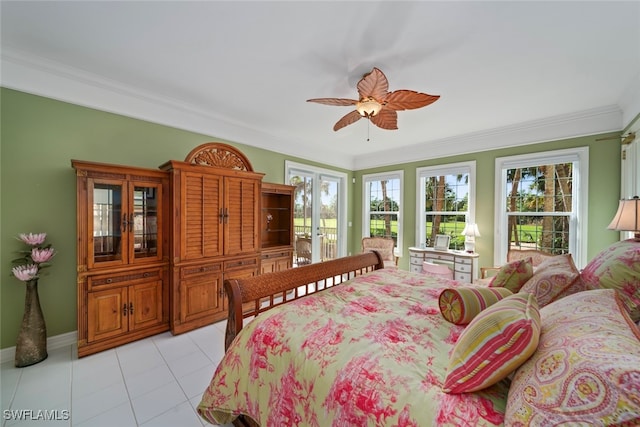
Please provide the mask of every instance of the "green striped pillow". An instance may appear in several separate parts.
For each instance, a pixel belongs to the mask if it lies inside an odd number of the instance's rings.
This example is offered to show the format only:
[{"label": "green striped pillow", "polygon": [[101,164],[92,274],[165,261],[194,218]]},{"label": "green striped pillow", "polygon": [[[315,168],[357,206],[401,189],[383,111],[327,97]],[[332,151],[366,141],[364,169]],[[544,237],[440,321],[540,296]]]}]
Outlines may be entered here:
[{"label": "green striped pillow", "polygon": [[476,316],[462,332],[450,356],[443,391],[449,393],[473,392],[491,386],[507,376],[523,363],[536,351],[540,333],[540,315],[535,295],[527,293],[517,293],[502,299]]},{"label": "green striped pillow", "polygon": [[467,324],[472,321],[475,316],[488,307],[508,296],[513,295],[509,289],[500,287],[490,288],[488,287],[470,286],[465,287],[451,288],[444,289],[439,296],[439,305],[442,316],[449,322],[460,325]]}]

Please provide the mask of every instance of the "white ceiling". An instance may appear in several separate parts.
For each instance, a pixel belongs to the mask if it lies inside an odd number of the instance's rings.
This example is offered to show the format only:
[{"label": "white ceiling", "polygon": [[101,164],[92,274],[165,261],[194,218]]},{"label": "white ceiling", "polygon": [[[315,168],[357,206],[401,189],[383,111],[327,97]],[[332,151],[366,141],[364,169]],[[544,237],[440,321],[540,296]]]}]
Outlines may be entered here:
[{"label": "white ceiling", "polygon": [[[640,112],[640,2],[586,1],[496,1],[380,1],[255,1],[161,1],[121,2],[1,1],[2,85],[8,87],[280,152],[349,169],[357,169],[506,146],[621,130]],[[357,98],[355,84],[373,65],[381,69],[389,79],[390,90],[409,89],[442,96],[437,102],[421,109],[398,112],[398,131],[380,130],[363,119],[335,133],[331,128],[350,108],[307,103],[306,99],[321,97]]]}]

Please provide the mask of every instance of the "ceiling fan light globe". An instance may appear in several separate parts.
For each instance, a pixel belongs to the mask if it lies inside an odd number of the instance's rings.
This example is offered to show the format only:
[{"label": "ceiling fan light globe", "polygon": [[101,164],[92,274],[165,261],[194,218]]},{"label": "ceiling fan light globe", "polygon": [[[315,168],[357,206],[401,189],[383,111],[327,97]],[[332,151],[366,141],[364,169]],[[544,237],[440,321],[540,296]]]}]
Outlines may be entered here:
[{"label": "ceiling fan light globe", "polygon": [[361,101],[356,104],[356,109],[361,116],[365,117],[369,117],[374,116],[378,114],[382,108],[382,105],[378,102],[372,99],[366,99]]}]

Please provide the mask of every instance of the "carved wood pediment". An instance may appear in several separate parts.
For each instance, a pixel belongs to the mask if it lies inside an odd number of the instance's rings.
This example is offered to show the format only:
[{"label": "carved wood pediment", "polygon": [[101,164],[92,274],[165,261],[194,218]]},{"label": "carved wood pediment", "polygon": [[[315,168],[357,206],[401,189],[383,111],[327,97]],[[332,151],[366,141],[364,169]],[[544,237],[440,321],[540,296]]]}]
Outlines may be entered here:
[{"label": "carved wood pediment", "polygon": [[213,142],[203,144],[197,147],[190,152],[185,159],[185,162],[200,165],[218,167],[236,170],[253,172],[253,167],[245,155],[234,147],[227,144]]}]

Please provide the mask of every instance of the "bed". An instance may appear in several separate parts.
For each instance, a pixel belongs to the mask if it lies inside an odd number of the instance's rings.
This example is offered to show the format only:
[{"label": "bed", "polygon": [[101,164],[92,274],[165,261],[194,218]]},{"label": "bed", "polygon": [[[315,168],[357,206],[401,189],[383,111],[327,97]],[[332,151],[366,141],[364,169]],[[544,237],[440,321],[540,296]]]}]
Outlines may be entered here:
[{"label": "bed", "polygon": [[[599,255],[581,274],[566,255],[533,270],[523,260],[500,271],[496,286],[471,286],[435,276],[385,268],[378,254],[368,253],[251,278],[225,281],[229,312],[225,345],[227,350],[198,406],[199,415],[212,424],[279,426],[430,426],[573,425],[640,425],[640,327],[640,281],[640,244],[636,243]],[[626,267],[624,273],[611,273],[612,262]],[[598,282],[606,276],[613,285]]]}]

